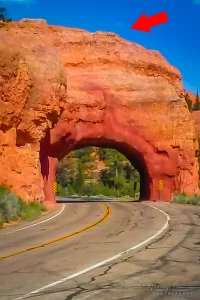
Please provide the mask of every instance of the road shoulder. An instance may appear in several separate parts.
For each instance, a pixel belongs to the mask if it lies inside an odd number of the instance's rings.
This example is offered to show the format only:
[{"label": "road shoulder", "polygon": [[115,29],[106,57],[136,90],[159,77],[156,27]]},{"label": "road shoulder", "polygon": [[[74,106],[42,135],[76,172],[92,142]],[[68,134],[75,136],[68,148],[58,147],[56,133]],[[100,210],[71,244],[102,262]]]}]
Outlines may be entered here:
[{"label": "road shoulder", "polygon": [[65,208],[65,205],[61,204],[59,204],[56,210],[54,209],[50,209],[46,212],[44,213],[38,218],[34,220],[30,221],[25,221],[21,220],[17,222],[8,224],[5,224],[4,229],[3,227],[0,231],[0,237],[9,234],[11,234],[18,231],[24,230],[29,228],[40,224],[48,221],[54,218],[55,218],[61,214]]}]

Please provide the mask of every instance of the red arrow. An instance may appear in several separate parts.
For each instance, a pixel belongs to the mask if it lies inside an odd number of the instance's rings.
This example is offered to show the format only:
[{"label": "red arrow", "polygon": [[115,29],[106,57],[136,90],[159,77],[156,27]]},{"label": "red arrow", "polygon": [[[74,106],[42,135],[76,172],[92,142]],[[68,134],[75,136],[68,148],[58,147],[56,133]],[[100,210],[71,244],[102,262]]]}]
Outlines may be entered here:
[{"label": "red arrow", "polygon": [[168,22],[168,17],[166,12],[163,12],[156,14],[152,16],[147,17],[145,13],[142,14],[139,18],[131,27],[133,29],[147,32],[151,32],[151,30],[150,30],[152,26],[156,26],[162,24],[166,22]]}]

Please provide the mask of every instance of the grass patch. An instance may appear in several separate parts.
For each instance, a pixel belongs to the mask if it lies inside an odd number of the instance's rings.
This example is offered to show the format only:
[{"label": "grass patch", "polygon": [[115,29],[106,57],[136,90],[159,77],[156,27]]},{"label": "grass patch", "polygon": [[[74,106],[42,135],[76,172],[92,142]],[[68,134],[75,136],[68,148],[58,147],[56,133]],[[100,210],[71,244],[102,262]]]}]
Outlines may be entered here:
[{"label": "grass patch", "polygon": [[26,203],[20,198],[6,187],[2,186],[0,186],[0,228],[2,228],[4,223],[9,223],[10,221],[25,220],[33,220],[41,216],[42,212],[48,211],[47,210],[47,208],[40,202],[36,202]]},{"label": "grass patch", "polygon": [[174,203],[189,204],[196,205],[200,205],[200,195],[194,194],[196,195],[189,196],[185,193],[181,193],[179,194],[175,194],[173,197],[172,202]]}]

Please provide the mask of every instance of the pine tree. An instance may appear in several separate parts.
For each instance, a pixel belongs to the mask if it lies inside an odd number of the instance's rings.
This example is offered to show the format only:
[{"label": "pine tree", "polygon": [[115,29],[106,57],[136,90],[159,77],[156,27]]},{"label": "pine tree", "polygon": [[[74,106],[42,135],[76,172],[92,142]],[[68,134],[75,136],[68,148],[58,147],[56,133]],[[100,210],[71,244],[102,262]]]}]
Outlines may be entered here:
[{"label": "pine tree", "polygon": [[78,173],[74,184],[74,188],[76,192],[79,192],[82,187],[84,183],[84,180],[83,167],[81,163],[79,163],[78,168]]},{"label": "pine tree", "polygon": [[[0,21],[7,22],[11,22],[12,20],[11,19],[6,17],[6,8],[2,7],[0,7]],[[0,3],[1,5],[1,0]]]}]

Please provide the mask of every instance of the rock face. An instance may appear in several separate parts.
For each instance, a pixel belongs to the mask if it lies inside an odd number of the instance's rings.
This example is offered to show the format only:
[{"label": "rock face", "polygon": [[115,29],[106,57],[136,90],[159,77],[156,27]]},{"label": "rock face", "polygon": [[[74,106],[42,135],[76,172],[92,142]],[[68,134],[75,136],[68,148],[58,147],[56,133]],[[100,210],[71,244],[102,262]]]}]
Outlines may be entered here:
[{"label": "rock face", "polygon": [[200,111],[193,111],[192,113],[192,117],[193,117],[195,121],[197,126],[198,134],[200,134]]},{"label": "rock face", "polygon": [[[0,29],[0,155],[0,183],[9,185],[16,192],[27,201],[36,200],[43,200],[54,201],[54,195],[52,191],[52,184],[55,179],[56,168],[58,160],[74,149],[86,146],[101,146],[115,148],[122,152],[134,165],[139,170],[142,181],[141,188],[141,197],[145,199],[170,201],[174,191],[190,193],[198,192],[198,165],[196,155],[198,145],[195,123],[183,98],[183,89],[180,72],[172,66],[156,51],[150,51],[139,45],[127,41],[114,34],[101,32],[89,33],[83,30],[44,25],[36,22],[11,23]],[[159,192],[159,180],[164,182],[163,192]]]}]

